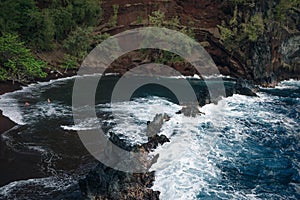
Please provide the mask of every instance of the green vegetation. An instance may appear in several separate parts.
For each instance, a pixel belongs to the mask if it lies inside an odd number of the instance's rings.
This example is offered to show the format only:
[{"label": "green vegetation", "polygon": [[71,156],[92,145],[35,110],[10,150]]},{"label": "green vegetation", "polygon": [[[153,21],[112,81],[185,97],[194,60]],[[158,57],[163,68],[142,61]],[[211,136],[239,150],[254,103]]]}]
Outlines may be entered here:
[{"label": "green vegetation", "polygon": [[243,30],[245,34],[248,38],[250,41],[254,42],[258,40],[258,37],[262,36],[264,32],[264,23],[261,12],[251,17],[250,21],[247,23],[242,24],[243,28]]},{"label": "green vegetation", "polygon": [[[1,40],[0,59],[0,80],[9,80],[25,82],[35,78],[46,76],[43,72],[43,68],[47,67],[47,63],[39,61],[34,55],[39,55],[48,51],[47,56],[51,57],[56,52],[61,52],[65,54],[63,61],[60,60],[56,67],[61,68],[66,70],[78,67],[78,63],[86,56],[88,52],[98,44],[110,36],[102,32],[111,30],[118,25],[119,5],[113,5],[111,17],[105,24],[102,20],[102,15],[101,0],[0,0],[0,36]],[[225,20],[222,24],[218,26],[221,34],[221,39],[226,49],[232,52],[237,52],[241,54],[246,54],[244,50],[252,44],[260,41],[262,37],[279,38],[283,29],[291,33],[298,28],[299,21],[300,5],[299,0],[278,0],[274,1],[236,0],[226,0],[231,5],[225,8],[231,14],[231,18]],[[183,25],[179,17],[171,17],[167,18],[164,12],[158,10],[151,13],[147,18],[141,18],[146,13],[141,13],[137,18],[135,25],[142,25],[171,28],[194,38],[193,21],[186,26]],[[156,61],[161,63],[184,62],[180,57],[169,52],[157,50],[156,55]],[[191,45],[188,40],[182,42],[181,48],[183,52],[189,53]],[[175,41],[181,40],[180,36],[175,34],[172,39]],[[158,37],[164,38],[164,35],[157,35],[157,33],[148,33],[157,38]],[[115,46],[107,48],[118,48],[117,42]]]},{"label": "green vegetation", "polygon": [[219,29],[221,34],[221,40],[225,46],[226,47],[230,50],[236,49],[237,48],[244,42],[250,41],[251,42],[255,42],[263,35],[265,31],[265,27],[264,20],[262,16],[262,13],[257,13],[252,16],[242,20],[238,18],[238,7],[236,4],[233,14],[232,18],[230,19],[228,24],[223,24],[218,26]]},{"label": "green vegetation", "polygon": [[[94,27],[100,23],[102,15],[101,0],[52,0],[4,0],[0,2],[0,35],[2,44],[0,58],[1,63],[0,78],[2,80],[10,79],[24,82],[30,80],[35,77],[41,77],[46,75],[42,72],[42,68],[46,66],[46,63],[39,61],[33,57],[33,53],[56,50],[63,47],[69,56],[67,55],[65,60],[61,67],[70,69],[72,63],[78,66],[70,56],[77,57],[76,61],[80,61],[87,53],[90,49],[93,42],[104,36],[99,36],[95,38],[91,36]],[[9,43],[11,45],[7,47],[4,45]]]},{"label": "green vegetation", "polygon": [[[295,0],[280,0],[276,2],[270,1],[265,2],[267,11],[261,11],[257,10],[257,5],[263,2],[259,2],[252,0],[229,0],[229,1],[233,8],[232,13],[232,18],[218,26],[221,34],[221,40],[226,48],[231,51],[238,49],[242,46],[252,42],[256,42],[266,33],[273,35],[277,33],[271,30],[275,27],[278,31],[284,27],[287,29],[296,29],[296,22],[289,23],[288,18],[300,11],[300,5],[299,1]],[[268,14],[263,16],[263,12]]]},{"label": "green vegetation", "polygon": [[64,60],[64,61],[60,67],[66,70],[65,71],[65,72],[70,69],[76,69],[78,66],[78,61],[77,57],[72,56],[68,54],[66,54]]},{"label": "green vegetation", "polygon": [[34,78],[39,78],[47,76],[41,69],[46,66],[45,62],[35,59],[30,52],[30,50],[25,47],[23,42],[20,42],[18,36],[14,34],[4,34],[0,39],[0,61],[1,65],[0,76],[0,80],[4,80],[8,79],[14,81],[25,82]]},{"label": "green vegetation", "polygon": [[109,23],[110,27],[115,27],[117,26],[117,22],[118,16],[119,5],[113,5],[113,15],[110,19],[108,23]]},{"label": "green vegetation", "polygon": [[169,20],[166,19],[165,14],[165,13],[159,10],[152,12],[151,16],[150,14],[149,17],[149,25],[157,27],[164,27],[179,31],[185,34],[186,34],[192,38],[194,38],[194,32],[192,28],[194,26],[186,26],[182,25],[178,17],[177,16],[172,18]]},{"label": "green vegetation", "polygon": [[279,0],[279,3],[275,6],[274,10],[273,8],[275,20],[279,22],[280,24],[285,25],[286,25],[288,16],[295,15],[299,15],[300,9],[300,4],[299,0]]},{"label": "green vegetation", "polygon": [[15,33],[19,34],[22,40],[26,42],[26,45],[36,51],[47,50],[53,49],[55,45],[55,41],[61,41],[65,39],[72,30],[79,26],[84,27],[97,25],[102,15],[101,4],[99,0],[90,0],[54,1],[47,0],[43,1],[39,0],[6,0],[0,2],[0,34],[7,33]]},{"label": "green vegetation", "polygon": [[165,19],[165,15],[162,11],[158,10],[153,12],[151,13],[153,14],[149,15],[149,22],[151,26],[161,27],[167,24],[167,21]]},{"label": "green vegetation", "polygon": [[78,59],[83,59],[86,55],[90,47],[92,40],[91,36],[92,28],[90,27],[84,28],[78,27],[73,31],[72,31],[68,37],[64,42],[64,47],[69,54],[73,56],[80,58]]},{"label": "green vegetation", "polygon": [[[188,27],[181,24],[180,20],[178,17],[174,17],[168,20],[165,16],[165,13],[159,10],[153,12],[152,13],[149,17],[149,24],[150,26],[161,27],[165,27],[170,29],[175,30],[187,35],[192,38],[194,38],[194,32],[192,28],[194,26],[188,26]],[[180,56],[168,51],[157,50],[157,54],[155,62],[160,63],[167,64],[179,62],[184,62],[184,61]],[[177,48],[182,48],[182,52],[190,52],[191,50],[190,46],[189,41],[182,41],[182,45]],[[173,37],[173,41],[181,40],[185,39],[178,34],[174,34]],[[166,39],[164,35],[159,36],[157,33],[150,33],[152,32],[148,33],[151,37],[162,37],[162,39]],[[172,44],[172,41],[168,41],[171,42]]]},{"label": "green vegetation", "polygon": [[230,26],[217,26],[220,30],[221,34],[221,40],[224,44],[225,46],[229,47],[229,48],[239,44],[243,41],[247,41],[248,40],[252,42],[256,42],[260,36],[264,35],[265,28],[264,21],[261,13],[258,13],[251,17],[249,21],[242,23],[238,24],[236,17],[236,13],[233,17],[229,22]]},{"label": "green vegetation", "polygon": [[142,24],[143,23],[143,19],[142,16],[139,15],[137,18],[137,24]]}]

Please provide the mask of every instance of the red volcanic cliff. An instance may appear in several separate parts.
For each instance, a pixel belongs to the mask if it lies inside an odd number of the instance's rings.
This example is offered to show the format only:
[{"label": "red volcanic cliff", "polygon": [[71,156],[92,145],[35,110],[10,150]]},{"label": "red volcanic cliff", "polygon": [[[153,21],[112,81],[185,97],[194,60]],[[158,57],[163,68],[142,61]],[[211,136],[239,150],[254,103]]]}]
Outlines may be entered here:
[{"label": "red volcanic cliff", "polygon": [[[222,74],[254,80],[256,83],[264,85],[271,85],[281,80],[288,78],[299,78],[300,70],[298,66],[299,54],[297,54],[297,49],[291,47],[289,39],[299,44],[300,40],[298,37],[300,31],[291,33],[274,28],[276,33],[266,33],[264,37],[259,38],[257,42],[246,42],[243,47],[235,51],[231,52],[220,42],[220,32],[217,26],[229,21],[232,16],[233,8],[227,1],[217,0],[187,0],[183,1],[177,0],[160,0],[156,1],[144,0],[108,0],[103,2],[102,6],[104,11],[103,22],[108,22],[114,13],[113,9],[114,5],[118,5],[118,13],[117,26],[109,29],[102,28],[105,26],[100,26],[100,31],[105,30],[111,34],[115,34],[130,29],[142,26],[147,26],[148,22],[148,16],[154,11],[160,10],[165,13],[166,19],[170,19],[177,16],[180,20],[181,24],[193,27],[195,34],[195,39],[203,45],[215,62]],[[260,2],[257,2],[253,15],[257,12],[267,13],[267,6]],[[190,65],[186,71],[186,66],[174,66],[185,75],[194,73]],[[288,58],[282,52],[283,45],[288,53],[292,55],[292,58]],[[130,64],[130,56],[122,60],[128,67]],[[247,13],[251,14],[247,9],[242,7],[240,13]],[[144,19],[142,24],[136,23],[140,19]],[[287,67],[293,65],[292,69]]]}]

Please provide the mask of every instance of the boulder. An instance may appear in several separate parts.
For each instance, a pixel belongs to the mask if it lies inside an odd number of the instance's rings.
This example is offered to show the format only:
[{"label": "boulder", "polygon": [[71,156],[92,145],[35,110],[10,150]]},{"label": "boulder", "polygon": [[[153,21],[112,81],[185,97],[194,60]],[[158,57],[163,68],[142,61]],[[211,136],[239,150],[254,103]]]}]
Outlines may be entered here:
[{"label": "boulder", "polygon": [[206,114],[200,111],[200,107],[197,105],[185,105],[187,106],[183,106],[183,108],[179,111],[175,113],[178,114],[183,114],[184,116],[191,117],[196,117],[198,115],[204,114],[204,115]]},{"label": "boulder", "polygon": [[237,79],[236,85],[235,88],[235,93],[238,94],[249,96],[259,97],[258,96],[256,93],[259,91],[259,87],[255,86],[252,82],[245,80],[241,79]]}]

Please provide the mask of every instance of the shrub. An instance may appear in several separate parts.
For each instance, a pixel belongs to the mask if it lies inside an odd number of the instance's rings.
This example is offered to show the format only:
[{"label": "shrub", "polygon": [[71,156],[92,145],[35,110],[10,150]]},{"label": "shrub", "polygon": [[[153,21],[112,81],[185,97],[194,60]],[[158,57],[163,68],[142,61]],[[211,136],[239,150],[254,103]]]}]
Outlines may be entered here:
[{"label": "shrub", "polygon": [[113,5],[113,16],[111,17],[109,21],[109,25],[112,27],[116,27],[117,25],[118,15],[119,5]]},{"label": "shrub", "polygon": [[64,47],[69,54],[78,58],[79,59],[83,59],[87,54],[87,52],[90,48],[90,44],[91,46],[92,39],[91,35],[92,29],[91,27],[83,28],[81,27],[77,27],[69,36],[64,42]]},{"label": "shrub", "polygon": [[68,54],[66,54],[64,58],[64,62],[62,63],[60,67],[64,69],[65,69],[65,71],[69,70],[70,69],[74,69],[78,68],[79,65],[78,64],[77,58]]},{"label": "shrub", "polygon": [[0,73],[1,79],[7,78],[13,80],[13,81],[26,82],[35,78],[45,77],[47,75],[41,69],[46,66],[45,62],[35,59],[30,52],[30,50],[25,47],[23,42],[20,42],[18,35],[12,34],[4,34],[0,39],[0,63],[4,64]]}]

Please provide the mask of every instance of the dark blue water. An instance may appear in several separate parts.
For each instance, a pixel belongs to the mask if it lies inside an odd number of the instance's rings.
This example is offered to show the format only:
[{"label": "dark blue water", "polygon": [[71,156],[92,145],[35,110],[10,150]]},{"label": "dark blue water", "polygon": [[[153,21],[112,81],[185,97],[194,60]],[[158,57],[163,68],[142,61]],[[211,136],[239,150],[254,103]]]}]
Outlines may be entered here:
[{"label": "dark blue water", "polygon": [[[249,136],[239,145],[233,146],[233,150],[237,153],[232,154],[232,162],[225,161],[217,164],[222,171],[224,179],[222,184],[229,185],[234,188],[225,188],[223,189],[241,190],[247,193],[254,193],[256,198],[269,199],[300,199],[299,187],[300,181],[300,121],[300,87],[299,83],[289,82],[285,82],[282,86],[275,89],[261,89],[262,98],[267,98],[261,102],[256,102],[250,105],[240,104],[246,111],[252,110],[252,114],[239,118],[238,122],[247,128],[240,133]],[[228,130],[225,127],[224,132],[226,138]],[[260,116],[258,112],[264,112],[264,116]]]},{"label": "dark blue water", "polygon": [[[102,126],[107,132],[112,131],[132,143],[141,143],[146,141],[145,133],[147,121],[152,120],[156,113],[166,112],[171,116],[171,120],[164,125],[161,133],[166,135],[170,138],[171,142],[159,148],[155,153],[160,153],[158,163],[152,167],[156,172],[156,179],[153,189],[161,191],[160,199],[300,199],[300,147],[299,143],[300,139],[300,81],[289,81],[281,83],[279,87],[272,89],[262,89],[259,94],[260,98],[237,95],[223,99],[216,105],[212,104],[206,105],[202,109],[207,115],[190,118],[175,114],[181,107],[176,104],[176,99],[173,94],[158,85],[146,86],[138,91],[131,101],[109,104],[110,92],[116,81],[108,78],[106,87],[99,89],[96,110]],[[94,166],[96,162],[87,152],[76,134],[76,130],[88,129],[92,127],[99,126],[98,122],[87,120],[78,125],[73,124],[71,105],[73,80],[67,79],[48,83],[33,85],[21,91],[1,96],[0,107],[6,115],[20,124],[13,129],[1,136],[1,150],[10,153],[1,155],[11,170],[0,172],[0,199],[39,199],[43,198],[58,199],[64,199],[64,191],[69,189]],[[205,85],[201,81],[193,80],[192,83],[199,99],[206,101]],[[17,152],[26,159],[10,161]],[[233,84],[226,81],[226,87],[229,91]],[[29,108],[24,105],[25,101],[31,102]],[[51,98],[51,104],[47,103],[47,98]],[[79,190],[72,188],[73,193]]]},{"label": "dark blue water", "polygon": [[[276,89],[262,89],[259,94],[260,98],[247,97],[238,95],[221,100],[218,105],[209,105],[202,107],[206,115],[193,121],[189,120],[185,121],[185,126],[180,127],[172,125],[164,130],[164,134],[171,134],[170,128],[176,129],[180,136],[171,136],[171,143],[156,151],[161,154],[158,163],[152,168],[158,171],[154,188],[160,190],[162,199],[282,199],[300,199],[300,103],[300,81],[287,81],[282,83]],[[172,151],[178,152],[173,156]],[[172,158],[172,162],[167,161]]]}]

